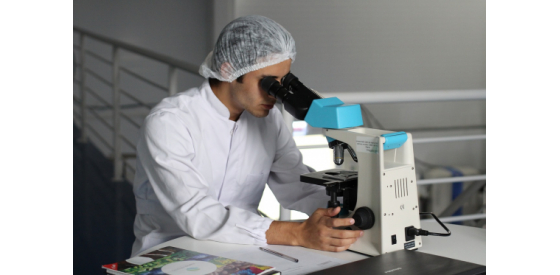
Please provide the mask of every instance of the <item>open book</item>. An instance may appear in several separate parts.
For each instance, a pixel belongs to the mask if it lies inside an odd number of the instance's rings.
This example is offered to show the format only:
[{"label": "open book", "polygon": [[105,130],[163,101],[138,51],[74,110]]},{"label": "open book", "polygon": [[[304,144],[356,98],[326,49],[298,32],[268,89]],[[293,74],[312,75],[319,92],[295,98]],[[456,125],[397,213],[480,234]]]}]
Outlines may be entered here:
[{"label": "open book", "polygon": [[125,275],[129,274],[138,275],[159,275],[163,274],[174,275],[195,275],[209,274],[213,275],[224,274],[254,275],[275,274],[281,274],[272,267],[210,255],[169,246],[123,261],[101,266],[110,274]]}]

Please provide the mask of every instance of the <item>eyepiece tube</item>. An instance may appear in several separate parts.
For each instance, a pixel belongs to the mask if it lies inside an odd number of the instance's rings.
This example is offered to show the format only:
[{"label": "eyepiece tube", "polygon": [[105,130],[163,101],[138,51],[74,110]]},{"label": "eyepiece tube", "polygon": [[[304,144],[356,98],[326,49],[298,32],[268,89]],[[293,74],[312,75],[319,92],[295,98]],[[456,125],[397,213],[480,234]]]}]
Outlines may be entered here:
[{"label": "eyepiece tube", "polygon": [[262,79],[260,84],[263,89],[270,95],[274,97],[282,102],[286,99],[289,94],[290,94],[288,90],[283,87],[278,81],[276,81],[274,77],[266,77]]},{"label": "eyepiece tube", "polygon": [[299,80],[296,76],[291,73],[289,73],[282,79],[282,84],[286,89],[290,90],[296,94],[301,94],[301,95],[306,97],[307,99],[311,101],[315,99],[321,99],[322,97],[317,93],[313,90],[307,87],[301,82]]},{"label": "eyepiece tube", "polygon": [[283,80],[283,86],[273,77],[267,77],[262,79],[260,83],[261,88],[269,94],[273,96],[284,104],[284,109],[297,119],[304,120],[307,113],[314,99],[320,99],[321,97],[310,89],[306,87],[292,74],[288,73]]}]

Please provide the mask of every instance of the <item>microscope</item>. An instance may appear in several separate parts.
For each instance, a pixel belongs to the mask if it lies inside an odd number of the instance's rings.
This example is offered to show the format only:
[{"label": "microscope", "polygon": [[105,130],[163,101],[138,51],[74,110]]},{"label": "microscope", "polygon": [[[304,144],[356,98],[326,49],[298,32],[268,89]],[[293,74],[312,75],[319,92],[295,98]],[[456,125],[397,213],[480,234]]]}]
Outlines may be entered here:
[{"label": "microscope", "polygon": [[[430,232],[420,229],[420,217],[412,141],[411,133],[395,132],[359,127],[363,125],[360,105],[347,105],[337,98],[323,98],[315,91],[306,87],[290,72],[279,82],[272,77],[267,77],[261,80],[260,85],[266,92],[282,102],[286,111],[296,118],[305,121],[313,127],[322,128],[328,142],[329,148],[333,149],[333,161],[337,166],[344,163],[344,150],[347,150],[353,161],[357,162],[359,171],[351,171],[340,169],[333,169],[300,175],[301,182],[324,186],[329,197],[328,208],[341,206],[340,218],[352,217],[355,221],[354,225],[341,229],[352,230],[364,230],[364,235],[348,249],[373,256],[404,249],[414,250],[422,246],[421,235],[446,235]],[[440,222],[443,227],[450,233],[444,225]],[[342,197],[342,204],[338,201]]]}]

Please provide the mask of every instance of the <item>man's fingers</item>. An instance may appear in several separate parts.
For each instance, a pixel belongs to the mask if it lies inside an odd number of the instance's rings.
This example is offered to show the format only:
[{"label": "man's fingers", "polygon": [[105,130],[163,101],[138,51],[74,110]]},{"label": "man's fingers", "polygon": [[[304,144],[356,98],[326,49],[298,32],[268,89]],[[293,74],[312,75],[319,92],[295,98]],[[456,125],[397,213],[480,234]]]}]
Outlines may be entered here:
[{"label": "man's fingers", "polygon": [[313,212],[312,216],[331,216],[330,213],[330,208],[328,209],[323,208],[320,208],[316,209],[314,213]]},{"label": "man's fingers", "polygon": [[352,244],[357,241],[357,238],[348,238],[344,239],[332,238],[330,240],[330,245],[333,246],[339,247],[348,246]]},{"label": "man's fingers", "polygon": [[332,234],[331,232],[331,237],[336,238],[342,239],[353,238],[358,238],[364,235],[362,230],[333,230]]},{"label": "man's fingers", "polygon": [[301,245],[306,247],[328,251],[345,251],[363,235],[363,230],[339,230],[333,228],[342,228],[353,225],[356,222],[351,218],[332,218],[340,212],[340,207],[326,209],[322,208],[318,209],[312,214],[308,220],[303,223],[304,231],[308,233],[306,237],[301,240]]},{"label": "man's fingers", "polygon": [[341,208],[339,207],[335,207],[337,208],[328,208],[328,216],[332,216],[331,217],[336,215],[340,212]]},{"label": "man's fingers", "polygon": [[351,246],[349,245],[345,246],[329,246],[324,248],[323,250],[334,252],[341,252],[346,250]]},{"label": "man's fingers", "polygon": [[332,218],[326,223],[328,223],[327,226],[332,227],[336,227],[349,226],[351,225],[355,222],[353,218]]}]

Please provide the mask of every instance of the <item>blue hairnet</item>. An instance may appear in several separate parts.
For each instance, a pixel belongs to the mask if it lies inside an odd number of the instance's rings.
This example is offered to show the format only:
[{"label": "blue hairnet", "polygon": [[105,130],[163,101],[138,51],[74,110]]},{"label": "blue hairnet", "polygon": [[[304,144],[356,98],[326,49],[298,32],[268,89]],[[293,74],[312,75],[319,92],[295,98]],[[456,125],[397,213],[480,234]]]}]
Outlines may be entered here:
[{"label": "blue hairnet", "polygon": [[238,18],[229,23],[221,32],[213,50],[208,55],[199,70],[200,75],[206,78],[214,78],[223,81],[231,82],[240,76],[253,71],[272,65],[277,64],[288,59],[295,60],[296,53],[294,40],[289,32],[276,22],[266,17],[257,15],[251,15]]}]

